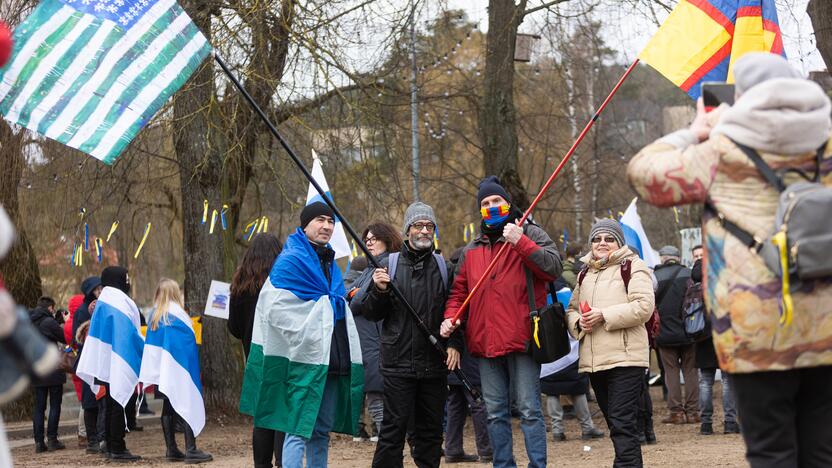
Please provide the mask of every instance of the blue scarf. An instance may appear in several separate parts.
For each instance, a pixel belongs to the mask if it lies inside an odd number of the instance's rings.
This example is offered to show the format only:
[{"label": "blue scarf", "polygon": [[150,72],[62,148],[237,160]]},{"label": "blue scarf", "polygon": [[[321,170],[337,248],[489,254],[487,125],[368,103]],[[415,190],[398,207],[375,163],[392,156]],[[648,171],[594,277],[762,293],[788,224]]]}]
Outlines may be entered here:
[{"label": "blue scarf", "polygon": [[341,273],[334,260],[330,268],[331,281],[328,282],[321,268],[318,255],[310,244],[303,230],[299,228],[294,233],[290,235],[270,273],[270,281],[274,287],[289,290],[300,299],[317,301],[321,296],[328,295],[333,308],[335,320],[342,320],[345,316],[345,290]]}]

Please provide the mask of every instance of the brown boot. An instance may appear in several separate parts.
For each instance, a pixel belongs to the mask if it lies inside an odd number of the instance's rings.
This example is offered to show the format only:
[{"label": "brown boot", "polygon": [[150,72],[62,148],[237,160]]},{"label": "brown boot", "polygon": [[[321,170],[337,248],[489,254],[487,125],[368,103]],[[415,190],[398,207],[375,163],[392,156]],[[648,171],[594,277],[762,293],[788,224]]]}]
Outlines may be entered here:
[{"label": "brown boot", "polygon": [[87,446],[87,438],[84,436],[82,436],[78,435],[78,448],[86,448]]},{"label": "brown boot", "polygon": [[684,413],[680,412],[673,412],[668,416],[660,421],[664,424],[685,424],[687,421]]},{"label": "brown boot", "polygon": [[701,422],[701,418],[699,414],[697,413],[688,413],[687,416],[687,423],[692,424],[700,424]]}]

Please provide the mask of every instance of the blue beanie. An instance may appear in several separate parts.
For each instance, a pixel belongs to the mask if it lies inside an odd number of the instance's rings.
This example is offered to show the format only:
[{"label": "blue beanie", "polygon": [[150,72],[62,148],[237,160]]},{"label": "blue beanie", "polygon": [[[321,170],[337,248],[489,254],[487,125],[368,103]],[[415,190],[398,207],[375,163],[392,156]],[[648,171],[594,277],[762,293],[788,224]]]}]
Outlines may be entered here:
[{"label": "blue beanie", "polygon": [[477,194],[477,204],[479,206],[484,198],[494,195],[498,195],[505,199],[508,203],[512,203],[510,197],[506,191],[500,183],[499,179],[495,176],[492,175],[485,178],[480,182]]}]

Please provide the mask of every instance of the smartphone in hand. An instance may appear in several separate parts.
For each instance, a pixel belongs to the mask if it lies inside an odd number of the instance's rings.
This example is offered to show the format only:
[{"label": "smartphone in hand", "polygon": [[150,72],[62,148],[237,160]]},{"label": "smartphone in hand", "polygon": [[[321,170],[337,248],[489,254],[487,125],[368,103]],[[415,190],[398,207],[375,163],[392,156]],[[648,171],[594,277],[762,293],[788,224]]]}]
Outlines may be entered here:
[{"label": "smartphone in hand", "polygon": [[710,112],[721,104],[725,103],[730,105],[734,105],[735,87],[733,84],[729,84],[722,82],[704,82],[701,86],[701,95],[702,95],[706,112]]}]

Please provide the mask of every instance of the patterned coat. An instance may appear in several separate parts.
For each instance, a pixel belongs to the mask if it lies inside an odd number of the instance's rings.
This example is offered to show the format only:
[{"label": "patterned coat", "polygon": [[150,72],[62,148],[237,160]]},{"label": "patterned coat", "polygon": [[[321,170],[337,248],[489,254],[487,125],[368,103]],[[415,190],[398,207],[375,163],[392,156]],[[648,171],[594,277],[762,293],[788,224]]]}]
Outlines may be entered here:
[{"label": "patterned coat", "polygon": [[[698,144],[692,132],[682,129],[647,146],[633,158],[628,167],[628,179],[641,198],[657,206],[666,207],[705,202],[708,198],[726,218],[763,240],[773,231],[778,192],[768,185],[749,159],[731,140],[756,148],[766,162],[774,169],[801,168],[809,174],[815,174],[815,150],[830,138],[830,102],[817,85],[808,81],[778,79],[765,82],[747,90],[732,108],[721,108],[709,116],[716,125],[709,139]],[[790,326],[780,326],[781,281],[766,267],[761,258],[724,229],[716,216],[706,213],[703,219],[703,237],[705,249],[705,301],[712,314],[713,336],[721,369],[734,373],[743,373],[812,367],[832,364],[832,280],[807,282],[793,294],[794,318]],[[823,184],[832,187],[832,144],[828,144],[821,167]],[[789,172],[785,177],[787,185],[800,178]]]}]

